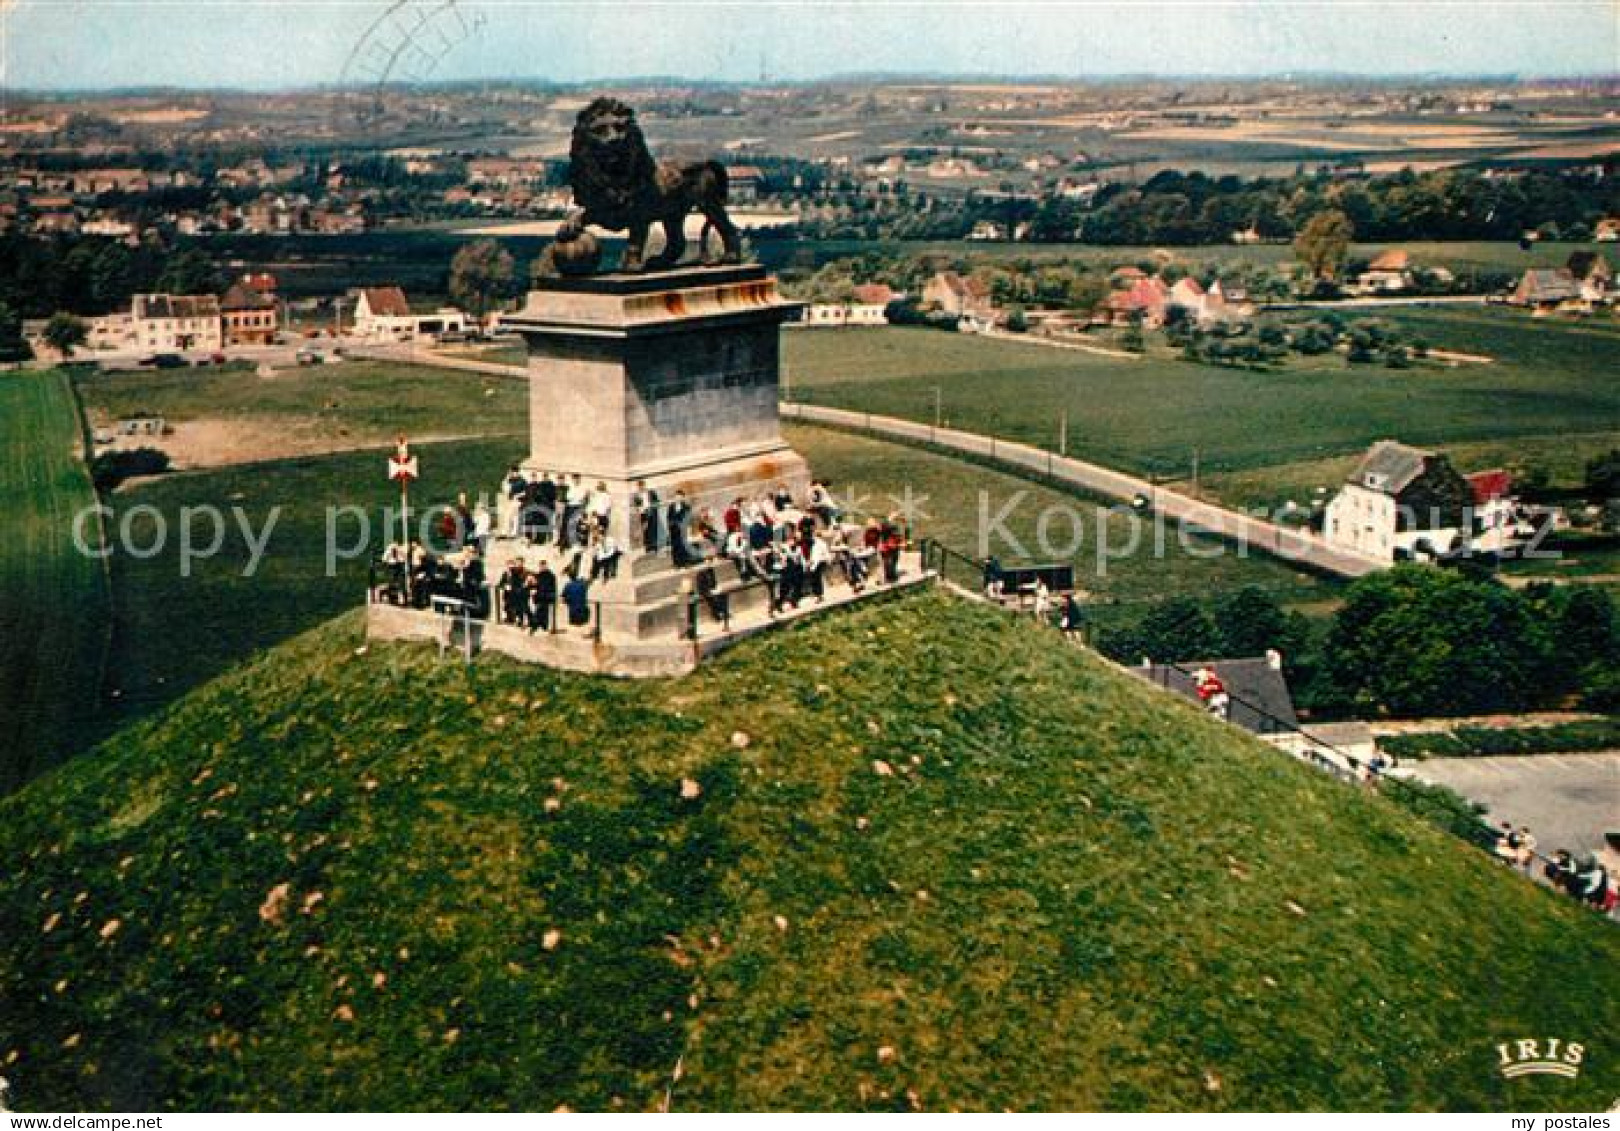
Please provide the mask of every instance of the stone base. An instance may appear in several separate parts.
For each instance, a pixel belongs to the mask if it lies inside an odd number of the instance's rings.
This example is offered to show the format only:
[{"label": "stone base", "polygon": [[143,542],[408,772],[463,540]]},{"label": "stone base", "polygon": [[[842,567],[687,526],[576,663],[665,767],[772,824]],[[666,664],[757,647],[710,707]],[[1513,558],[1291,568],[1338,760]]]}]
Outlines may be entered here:
[{"label": "stone base", "polygon": [[610,639],[606,631],[599,637],[594,626],[576,627],[560,626],[555,632],[530,631],[494,621],[460,620],[429,611],[372,602],[367,605],[367,638],[436,643],[446,655],[494,651],[518,660],[567,670],[626,678],[674,677],[692,672],[701,660],[749,637],[822,612],[918,587],[935,577],[923,571],[920,553],[909,551],[901,555],[901,577],[893,585],[869,584],[860,594],[852,591],[839,573],[830,576],[823,602],[810,598],[775,615],[770,613],[768,594],[762,587],[737,588],[738,579],[729,564],[716,567],[729,608],[727,621],[718,621],[700,601],[695,614],[696,640],[690,636],[694,626],[690,599],[680,593],[679,579],[692,571],[662,571],[642,577],[643,581],[674,573],[677,598],[669,603],[677,612],[667,623],[646,626],[646,636],[636,639]]}]

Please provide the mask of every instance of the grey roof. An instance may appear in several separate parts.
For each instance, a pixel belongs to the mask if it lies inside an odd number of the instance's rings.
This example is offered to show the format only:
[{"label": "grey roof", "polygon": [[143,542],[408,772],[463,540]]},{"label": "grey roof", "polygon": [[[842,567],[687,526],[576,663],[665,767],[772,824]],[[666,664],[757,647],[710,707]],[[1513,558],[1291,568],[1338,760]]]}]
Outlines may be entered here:
[{"label": "grey roof", "polygon": [[1264,658],[1245,658],[1132,667],[1128,670],[1139,677],[1199,703],[1192,676],[1201,666],[1211,668],[1223,684],[1231,700],[1228,716],[1230,722],[1256,734],[1284,733],[1298,727],[1298,720],[1284,672]]},{"label": "grey roof", "polygon": [[1374,443],[1350,477],[1348,482],[1397,496],[1422,474],[1434,453],[1389,440],[1382,440]]},{"label": "grey roof", "polygon": [[1520,293],[1527,297],[1544,301],[1555,301],[1579,297],[1579,290],[1575,278],[1567,268],[1553,269],[1531,269],[1526,272],[1520,285]]}]

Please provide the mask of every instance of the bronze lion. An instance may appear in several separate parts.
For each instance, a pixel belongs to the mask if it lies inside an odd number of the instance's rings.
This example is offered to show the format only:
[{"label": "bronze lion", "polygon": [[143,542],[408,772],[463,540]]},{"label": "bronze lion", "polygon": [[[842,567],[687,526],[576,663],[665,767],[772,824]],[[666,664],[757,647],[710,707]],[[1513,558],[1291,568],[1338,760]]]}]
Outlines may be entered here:
[{"label": "bronze lion", "polygon": [[[654,162],[631,107],[613,98],[597,98],[579,113],[572,134],[570,180],[576,209],[556,235],[558,245],[580,238],[587,224],[627,233],[627,246],[619,269],[628,273],[674,267],[687,249],[683,223],[688,212],[699,211],[706,220],[700,247],[705,263],[709,231],[719,234],[724,249],[720,262],[735,263],[742,257],[740,235],[725,210],[729,180],[724,166],[715,160],[688,164]],[[666,242],[662,253],[644,261],[647,236],[654,223],[662,226]],[[563,258],[553,251],[546,261],[567,271]]]}]

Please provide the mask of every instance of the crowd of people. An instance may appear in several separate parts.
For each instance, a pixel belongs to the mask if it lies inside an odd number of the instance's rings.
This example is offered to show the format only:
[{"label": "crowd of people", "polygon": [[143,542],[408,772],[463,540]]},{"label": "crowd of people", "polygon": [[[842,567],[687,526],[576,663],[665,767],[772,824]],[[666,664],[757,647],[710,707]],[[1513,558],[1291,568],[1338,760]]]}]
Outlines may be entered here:
[{"label": "crowd of people", "polygon": [[489,596],[482,553],[476,544],[466,543],[453,552],[438,554],[414,540],[408,544],[394,543],[387,548],[378,561],[380,576],[374,577],[374,592],[378,598],[389,603],[427,609],[439,598],[456,602],[474,617],[487,618],[489,611]]},{"label": "crowd of people", "polygon": [[[1620,890],[1597,855],[1590,852],[1577,856],[1564,849],[1558,849],[1544,866],[1542,873],[1551,885],[1580,902],[1605,914],[1613,914],[1620,903]],[[1509,822],[1503,822],[1498,831],[1494,850],[1498,860],[1529,875],[1533,874],[1537,858],[1537,842],[1529,827],[1522,825],[1516,828]]]},{"label": "crowd of people", "polygon": [[[1552,886],[1580,902],[1605,914],[1613,914],[1620,905],[1620,890],[1597,854],[1589,852],[1577,856],[1565,849],[1558,849],[1542,868],[1542,875]],[[1511,822],[1503,822],[1498,829],[1494,851],[1500,861],[1528,875],[1533,875],[1538,857],[1537,840],[1527,825],[1514,827]]]},{"label": "crowd of people", "polygon": [[[523,543],[525,554],[511,558],[494,582],[495,612],[501,622],[536,631],[591,623],[591,585],[615,578],[624,552],[613,533],[613,498],[604,481],[589,485],[580,474],[530,473],[514,464],[506,474],[496,517],[482,503],[472,507],[464,494],[441,515],[440,536],[458,549],[438,556],[418,544],[391,547],[383,557],[382,599],[426,609],[437,596],[465,601],[476,616],[488,617],[492,610],[484,564],[497,526],[505,539]],[[722,585],[717,567],[730,561],[742,583],[768,587],[771,614],[823,599],[835,570],[855,592],[898,581],[900,558],[909,536],[898,516],[868,519],[863,525],[845,523],[829,482],[817,479],[800,500],[783,483],[753,498],[738,496],[721,509],[694,508],[684,491],[677,489],[667,501],[644,482],[638,482],[629,501],[631,548],[669,556],[675,567],[694,569],[694,591],[716,620],[728,620],[730,593],[737,587]]]}]

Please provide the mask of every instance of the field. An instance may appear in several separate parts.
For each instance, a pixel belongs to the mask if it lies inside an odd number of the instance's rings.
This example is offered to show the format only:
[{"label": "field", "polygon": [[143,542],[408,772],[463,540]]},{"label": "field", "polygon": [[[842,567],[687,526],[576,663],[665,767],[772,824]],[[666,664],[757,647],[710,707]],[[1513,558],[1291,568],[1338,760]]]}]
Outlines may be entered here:
[{"label": "field", "polygon": [[1609,374],[1620,343],[1620,326],[1609,324],[1549,325],[1503,309],[1379,311],[1425,336],[1434,347],[1489,354],[1496,362],[1449,369],[1395,370],[1337,362],[1337,370],[1293,368],[1256,372],[1169,360],[1127,360],[925,330],[797,332],[784,339],[794,400],[932,421],[937,391],[945,423],[1049,448],[1057,447],[1061,417],[1068,415],[1068,453],[1144,474],[1183,478],[1190,475],[1195,455],[1204,477],[1348,457],[1381,437],[1428,445],[1584,437],[1594,447],[1620,432],[1620,390]]},{"label": "field", "polygon": [[[760,260],[775,270],[813,267],[835,259],[873,254],[892,257],[929,256],[987,264],[1016,260],[1037,263],[1061,261],[1099,270],[1140,263],[1170,263],[1195,271],[1214,265],[1288,267],[1299,263],[1289,243],[1179,247],[1113,247],[1084,244],[1016,244],[963,241],[807,241],[761,239],[754,246]],[[1571,253],[1598,245],[1545,241],[1523,251],[1516,242],[1470,241],[1442,242],[1417,241],[1391,245],[1364,243],[1351,246],[1349,258],[1369,260],[1393,246],[1409,252],[1413,263],[1422,266],[1444,266],[1457,273],[1481,271],[1520,273],[1532,267],[1562,267]]]},{"label": "field", "polygon": [[[830,479],[841,499],[853,495],[866,501],[866,510],[880,514],[903,507],[908,488],[919,509],[918,532],[976,558],[994,554],[1004,563],[1070,561],[1075,565],[1076,582],[1094,606],[1130,605],[1179,593],[1211,594],[1252,584],[1265,589],[1284,604],[1312,606],[1335,599],[1338,585],[1259,554],[1243,558],[1221,541],[1179,535],[1178,527],[1157,528],[1112,510],[1112,502],[1037,486],[1026,479],[910,447],[815,427],[790,426],[785,433],[819,474]],[[1054,552],[1042,549],[1043,513],[1048,545]],[[1061,553],[1078,539],[1079,549]],[[998,526],[986,521],[1004,515]]]},{"label": "field", "polygon": [[[839,612],[741,645],[686,679],[629,682],[570,675],[482,656],[470,667],[420,646],[365,644],[352,614],[268,653],[0,805],[0,1052],[20,1110],[265,1110],[838,1109],[1596,1110],[1614,1094],[1607,1062],[1594,1055],[1578,1079],[1502,1079],[1494,1046],[1525,1033],[1610,1034],[1618,1024],[1620,936],[1583,911],[1371,793],[1342,786],[1030,625],[932,592]],[[1580,977],[1548,976],[1548,955]]]},{"label": "field", "polygon": [[[0,542],[0,736],[0,794],[81,749],[98,732],[94,724],[101,695],[101,676],[107,641],[108,585],[103,562],[78,552],[73,541],[75,515],[96,502],[82,458],[83,440],[73,393],[64,374],[54,371],[0,375],[0,511],[6,516],[5,537]],[[92,549],[101,545],[98,524],[92,520],[83,526],[85,543]]]},{"label": "field", "polygon": [[528,388],[523,380],[389,362],[351,361],[340,364],[283,369],[263,378],[246,369],[102,373],[81,380],[79,388],[93,425],[99,426],[139,412],[161,413],[177,430],[164,444],[180,467],[208,467],[392,443],[402,431],[414,441],[526,432]]}]

